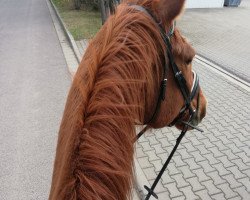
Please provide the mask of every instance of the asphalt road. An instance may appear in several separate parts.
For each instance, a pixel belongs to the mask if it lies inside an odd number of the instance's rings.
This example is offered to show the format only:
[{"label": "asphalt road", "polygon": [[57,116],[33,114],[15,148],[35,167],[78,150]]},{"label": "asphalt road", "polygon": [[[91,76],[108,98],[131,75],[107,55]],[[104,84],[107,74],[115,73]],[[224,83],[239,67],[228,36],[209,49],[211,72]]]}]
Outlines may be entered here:
[{"label": "asphalt road", "polygon": [[0,200],[28,200],[39,199],[43,200],[48,198],[55,148],[57,140],[57,134],[64,106],[67,93],[71,82],[66,63],[51,18],[47,5],[45,0],[1,0],[0,3]]}]

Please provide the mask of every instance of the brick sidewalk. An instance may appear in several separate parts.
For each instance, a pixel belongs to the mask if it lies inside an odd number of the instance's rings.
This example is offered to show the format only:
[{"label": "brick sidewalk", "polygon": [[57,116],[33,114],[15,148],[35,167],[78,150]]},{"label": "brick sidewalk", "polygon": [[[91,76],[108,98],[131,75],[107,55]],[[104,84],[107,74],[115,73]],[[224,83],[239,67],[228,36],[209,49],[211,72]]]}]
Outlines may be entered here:
[{"label": "brick sidewalk", "polygon": [[205,9],[187,9],[178,25],[183,33],[191,42],[199,54],[216,63],[226,70],[234,74],[248,82],[250,82],[250,33],[250,0],[243,0],[239,8]]},{"label": "brick sidewalk", "polygon": [[[205,200],[216,199],[220,200],[227,199],[249,199],[250,193],[250,153],[249,149],[250,145],[250,93],[235,85],[228,81],[223,77],[194,62],[194,67],[201,79],[201,85],[209,101],[207,115],[201,126],[206,131],[202,134],[196,131],[192,131],[187,133],[161,180],[156,190],[160,200],[173,199],[188,199],[192,200],[197,199],[201,199]],[[171,151],[180,132],[174,128],[165,128],[147,134],[141,138],[137,146],[137,158],[140,165],[150,184],[152,184],[163,164]]]}]

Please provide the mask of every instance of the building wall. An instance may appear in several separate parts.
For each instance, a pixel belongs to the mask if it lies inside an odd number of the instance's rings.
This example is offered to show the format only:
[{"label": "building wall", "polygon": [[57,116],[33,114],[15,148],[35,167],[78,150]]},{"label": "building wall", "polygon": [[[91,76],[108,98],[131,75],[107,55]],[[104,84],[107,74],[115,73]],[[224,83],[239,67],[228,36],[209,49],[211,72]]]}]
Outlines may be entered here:
[{"label": "building wall", "polygon": [[186,8],[208,8],[223,7],[224,3],[224,0],[186,0]]}]

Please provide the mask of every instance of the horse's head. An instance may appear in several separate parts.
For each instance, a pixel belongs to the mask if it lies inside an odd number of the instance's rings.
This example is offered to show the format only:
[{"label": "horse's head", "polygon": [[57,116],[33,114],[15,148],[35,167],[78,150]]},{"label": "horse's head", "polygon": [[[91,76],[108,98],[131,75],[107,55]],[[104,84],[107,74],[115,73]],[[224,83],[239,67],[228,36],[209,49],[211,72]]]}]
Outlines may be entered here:
[{"label": "horse's head", "polygon": [[[191,124],[195,126],[203,119],[206,113],[206,107],[207,101],[201,90],[196,73],[192,69],[192,61],[195,55],[195,51],[191,46],[175,27],[175,21],[184,8],[185,0],[138,0],[135,4],[142,6],[153,16],[153,20],[159,24],[160,28],[169,44],[166,42],[166,47],[170,52],[166,58],[166,71],[167,86],[165,91],[165,100],[160,102],[160,107],[158,112],[156,110],[157,116],[153,116],[154,119],[151,118],[152,112],[155,108],[150,107],[146,112],[146,116],[145,121],[150,121],[149,124],[154,128],[159,128],[168,125],[174,125],[178,128],[184,128],[180,121],[190,121]],[[177,71],[181,72],[185,80],[178,84]],[[158,89],[160,94],[162,85]],[[157,108],[157,99],[155,105]]]}]

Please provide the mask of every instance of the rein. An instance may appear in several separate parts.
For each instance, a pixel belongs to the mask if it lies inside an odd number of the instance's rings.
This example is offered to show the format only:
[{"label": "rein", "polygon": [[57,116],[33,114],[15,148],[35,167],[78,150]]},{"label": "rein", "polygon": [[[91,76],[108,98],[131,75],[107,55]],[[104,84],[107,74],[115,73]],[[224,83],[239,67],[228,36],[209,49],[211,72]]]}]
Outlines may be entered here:
[{"label": "rein", "polygon": [[[161,24],[156,21],[154,16],[145,8],[141,6],[135,5],[128,5],[137,10],[142,12],[151,18],[155,22],[158,27],[161,34],[163,40],[167,48],[167,52],[165,56],[165,62],[163,68],[163,79],[161,82],[160,90],[160,94],[158,98],[156,108],[150,120],[146,124],[150,123],[157,119],[159,111],[161,106],[161,102],[165,100],[166,89],[167,85],[167,74],[169,67],[166,58],[168,58],[170,67],[174,73],[175,81],[176,81],[184,99],[185,103],[183,107],[180,111],[178,116],[168,126],[173,126],[178,123],[182,124],[184,125],[180,135],[177,139],[174,147],[172,151],[163,166],[155,180],[153,184],[150,188],[144,184],[144,188],[149,192],[144,200],[148,200],[152,196],[158,199],[158,197],[154,190],[160,180],[168,165],[179,145],[182,139],[190,127],[199,131],[202,132],[204,131],[199,128],[190,124],[199,108],[199,89],[200,91],[199,83],[199,79],[197,74],[193,70],[194,81],[190,92],[187,86],[186,81],[182,73],[179,69],[174,60],[172,52],[172,47],[170,39],[174,33],[175,25],[175,21],[170,31],[166,34]],[[145,133],[148,128],[148,124],[136,137],[135,142]],[[191,105],[192,100],[194,99],[197,94],[197,108],[193,109]],[[186,112],[189,112],[189,118],[187,121],[183,121],[182,118]]]}]

